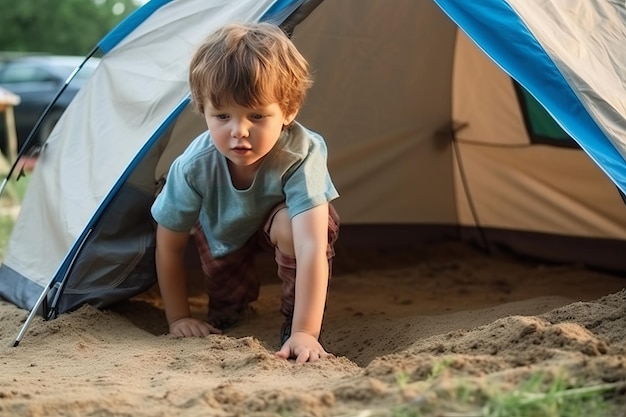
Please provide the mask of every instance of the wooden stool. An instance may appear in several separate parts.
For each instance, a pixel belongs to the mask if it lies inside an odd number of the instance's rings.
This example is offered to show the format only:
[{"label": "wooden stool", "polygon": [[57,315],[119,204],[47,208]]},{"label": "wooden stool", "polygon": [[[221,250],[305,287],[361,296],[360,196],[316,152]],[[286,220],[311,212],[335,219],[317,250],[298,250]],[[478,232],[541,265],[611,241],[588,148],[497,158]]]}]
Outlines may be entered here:
[{"label": "wooden stool", "polygon": [[[20,103],[20,97],[3,88],[0,88],[0,112],[4,113],[7,138],[6,148],[5,153],[0,152],[0,172],[7,176],[13,163],[14,163],[17,157],[17,150],[18,144],[13,107]],[[5,187],[7,190],[8,196],[12,202],[17,203],[17,195],[13,186],[9,186],[9,178],[5,178],[0,189],[0,196]]]}]

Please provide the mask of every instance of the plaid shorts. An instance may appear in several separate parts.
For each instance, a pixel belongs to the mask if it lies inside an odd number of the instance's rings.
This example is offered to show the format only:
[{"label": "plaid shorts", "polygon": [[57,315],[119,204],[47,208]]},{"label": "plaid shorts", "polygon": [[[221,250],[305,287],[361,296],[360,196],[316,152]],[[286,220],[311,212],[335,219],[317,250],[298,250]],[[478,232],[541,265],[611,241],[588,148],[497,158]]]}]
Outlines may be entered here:
[{"label": "plaid shorts", "polygon": [[[268,216],[262,229],[254,235],[238,250],[223,257],[213,258],[206,237],[198,221],[192,230],[199,253],[202,269],[205,276],[206,289],[209,296],[209,307],[211,311],[232,311],[243,310],[252,302],[258,299],[260,288],[260,279],[254,265],[255,254],[262,250],[274,250],[275,258],[278,269],[278,275],[282,282],[281,312],[288,318],[292,317],[295,299],[295,281],[296,261],[295,257],[283,253],[272,245],[269,234],[272,223],[277,212],[286,207],[283,202],[272,209]],[[335,255],[334,244],[338,237],[339,225],[339,217],[333,206],[329,204],[328,238],[327,255],[329,262],[329,278],[332,271],[332,259]]]}]

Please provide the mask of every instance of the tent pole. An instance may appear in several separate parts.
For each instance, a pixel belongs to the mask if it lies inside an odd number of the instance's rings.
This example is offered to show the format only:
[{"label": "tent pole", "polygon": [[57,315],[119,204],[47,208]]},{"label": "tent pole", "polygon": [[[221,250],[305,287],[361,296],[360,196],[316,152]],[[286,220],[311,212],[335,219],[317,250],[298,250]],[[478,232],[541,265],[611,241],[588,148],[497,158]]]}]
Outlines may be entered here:
[{"label": "tent pole", "polygon": [[13,344],[13,347],[17,347],[22,339],[32,321],[37,313],[38,309],[46,298],[48,293],[53,286],[53,283],[52,283],[46,287],[31,310],[26,320],[16,338]]},{"label": "tent pole", "polygon": [[[85,243],[93,230],[91,227],[84,236],[71,261],[61,282],[52,280],[48,286],[44,290],[31,310],[27,318],[14,342],[13,347],[17,347],[21,341],[29,326],[37,313],[38,309],[46,299],[48,293],[56,284],[58,287],[57,293],[51,307],[52,311],[56,310],[56,304],[65,286],[66,281],[79,254]],[[49,318],[54,314],[48,314]]]},{"label": "tent pole", "polygon": [[60,281],[58,290],[54,297],[53,301],[50,305],[49,311],[47,315],[47,320],[57,318],[58,314],[57,305],[62,294],[65,288],[68,278],[72,271],[79,254],[80,254],[86,242],[95,228],[91,227],[84,236],[80,244],[70,262],[63,277]]}]

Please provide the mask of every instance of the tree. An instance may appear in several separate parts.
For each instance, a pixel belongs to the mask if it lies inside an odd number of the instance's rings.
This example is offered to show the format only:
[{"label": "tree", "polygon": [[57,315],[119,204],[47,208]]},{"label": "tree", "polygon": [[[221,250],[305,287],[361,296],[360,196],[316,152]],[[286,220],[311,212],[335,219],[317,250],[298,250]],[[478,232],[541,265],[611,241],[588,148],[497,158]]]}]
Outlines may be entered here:
[{"label": "tree", "polygon": [[55,54],[84,55],[91,51],[98,41],[125,17],[137,8],[137,4],[131,0],[0,0],[0,51],[31,52],[42,52]]}]

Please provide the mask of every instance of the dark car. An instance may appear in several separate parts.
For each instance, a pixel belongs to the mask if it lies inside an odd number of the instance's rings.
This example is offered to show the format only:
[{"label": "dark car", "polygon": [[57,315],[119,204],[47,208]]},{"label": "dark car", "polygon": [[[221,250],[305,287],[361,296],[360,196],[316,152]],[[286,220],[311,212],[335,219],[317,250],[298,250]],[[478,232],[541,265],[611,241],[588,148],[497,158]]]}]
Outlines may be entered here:
[{"label": "dark car", "polygon": [[[21,100],[19,105],[14,108],[15,120],[18,142],[18,149],[21,149],[28,136],[43,112],[65,83],[69,75],[84,61],[84,57],[74,56],[32,55],[4,59],[0,58],[0,86],[18,95]],[[35,139],[31,140],[31,144],[36,146],[44,143],[56,123],[65,109],[91,74],[99,62],[98,58],[91,58],[74,77],[45,118],[37,131]],[[0,117],[0,147],[5,150],[7,137],[4,117]]]}]

